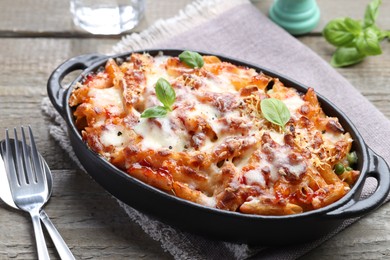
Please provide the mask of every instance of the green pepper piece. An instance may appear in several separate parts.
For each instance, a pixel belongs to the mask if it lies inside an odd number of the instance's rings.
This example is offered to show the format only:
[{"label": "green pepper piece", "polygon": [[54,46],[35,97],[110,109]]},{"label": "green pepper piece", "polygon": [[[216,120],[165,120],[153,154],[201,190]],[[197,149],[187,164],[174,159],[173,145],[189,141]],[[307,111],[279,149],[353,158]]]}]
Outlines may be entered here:
[{"label": "green pepper piece", "polygon": [[352,152],[347,154],[347,160],[349,164],[349,166],[351,166],[357,163],[358,159],[357,155],[355,151]]},{"label": "green pepper piece", "polygon": [[343,164],[341,163],[337,163],[334,168],[334,170],[337,175],[341,175],[345,170],[345,168]]}]

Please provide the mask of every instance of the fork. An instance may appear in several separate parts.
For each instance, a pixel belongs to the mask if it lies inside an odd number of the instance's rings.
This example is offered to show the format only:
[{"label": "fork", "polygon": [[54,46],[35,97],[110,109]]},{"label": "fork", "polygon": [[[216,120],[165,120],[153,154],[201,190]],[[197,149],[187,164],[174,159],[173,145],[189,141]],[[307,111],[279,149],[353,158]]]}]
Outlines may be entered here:
[{"label": "fork", "polygon": [[45,168],[40,159],[36,147],[31,128],[28,126],[29,137],[31,149],[28,149],[25,132],[23,127],[21,127],[21,132],[22,136],[21,145],[19,145],[16,128],[14,128],[14,144],[12,149],[10,137],[9,136],[8,129],[6,130],[5,147],[3,150],[4,159],[8,177],[10,189],[15,205],[19,208],[29,213],[32,220],[35,236],[38,255],[38,259],[50,259],[42,230],[40,219],[40,210],[44,204],[49,191],[46,176]]}]

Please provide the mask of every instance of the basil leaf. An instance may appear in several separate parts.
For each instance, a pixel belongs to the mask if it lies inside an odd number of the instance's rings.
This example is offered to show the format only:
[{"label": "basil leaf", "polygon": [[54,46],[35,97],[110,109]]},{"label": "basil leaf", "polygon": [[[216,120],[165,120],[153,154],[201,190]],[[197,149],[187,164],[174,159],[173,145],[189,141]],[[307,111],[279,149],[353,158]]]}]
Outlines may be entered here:
[{"label": "basil leaf", "polygon": [[381,41],[386,38],[390,38],[390,31],[382,31],[378,28],[373,26],[372,29],[373,27],[376,32],[378,36],[379,41]]},{"label": "basil leaf", "polygon": [[347,17],[345,18],[344,19],[344,24],[347,31],[355,35],[355,36],[359,35],[362,30],[362,26],[360,21],[352,19],[352,18]]},{"label": "basil leaf", "polygon": [[374,28],[368,27],[363,32],[357,39],[356,42],[356,46],[359,52],[366,55],[378,55],[382,53],[381,47],[380,44],[377,33]]},{"label": "basil leaf", "polygon": [[346,21],[346,18],[339,18],[331,21],[326,25],[323,31],[323,34],[326,40],[333,45],[338,47],[340,46],[344,46],[352,42],[355,38],[355,34],[357,34],[358,28],[351,18]]},{"label": "basil leaf", "polygon": [[141,118],[157,118],[166,116],[168,112],[168,108],[167,108],[163,106],[154,106],[156,107],[152,107],[145,110],[143,112],[141,115]]},{"label": "basil leaf", "polygon": [[331,61],[331,65],[335,67],[342,67],[352,65],[357,63],[363,60],[366,56],[358,51],[355,47],[339,47],[333,55]]},{"label": "basil leaf", "polygon": [[159,78],[157,82],[155,87],[156,95],[159,101],[169,110],[171,110],[171,106],[172,106],[176,99],[176,94],[174,90],[168,81],[163,78]]},{"label": "basil leaf", "polygon": [[366,28],[375,24],[376,19],[378,15],[378,11],[379,7],[381,4],[381,0],[374,0],[367,5],[365,13],[364,18],[363,26]]},{"label": "basil leaf", "polygon": [[373,25],[369,27],[374,31],[378,38],[378,41],[382,41],[387,36],[386,31],[382,31],[380,28],[375,25]]},{"label": "basil leaf", "polygon": [[274,124],[281,126],[284,131],[285,129],[285,124],[289,121],[291,116],[289,111],[286,105],[281,101],[277,99],[273,98],[266,98],[268,99],[263,99],[260,104],[262,113],[265,118],[265,119]]},{"label": "basil leaf", "polygon": [[187,51],[183,51],[179,56],[180,61],[192,68],[199,68],[203,67],[204,63],[203,57],[198,53],[197,52]]},{"label": "basil leaf", "polygon": [[176,94],[174,90],[168,81],[163,78],[159,78],[157,82],[155,87],[156,95],[158,99],[163,105],[164,106],[157,106],[149,108],[143,111],[142,115],[141,113],[141,118],[151,118],[162,117],[166,116],[169,111],[172,111],[171,107],[175,101],[176,99]]}]

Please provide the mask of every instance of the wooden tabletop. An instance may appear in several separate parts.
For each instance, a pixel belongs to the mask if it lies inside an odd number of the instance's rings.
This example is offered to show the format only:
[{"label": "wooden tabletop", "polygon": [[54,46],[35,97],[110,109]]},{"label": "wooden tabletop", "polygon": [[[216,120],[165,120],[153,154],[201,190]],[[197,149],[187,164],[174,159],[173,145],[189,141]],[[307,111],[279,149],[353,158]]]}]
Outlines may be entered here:
[{"label": "wooden tabletop", "polygon": [[[84,32],[74,26],[69,11],[69,0],[14,0],[12,1],[0,1],[0,63],[0,138],[4,138],[4,129],[19,125],[31,125],[34,130],[38,147],[52,170],[54,178],[53,196],[45,209],[69,246],[77,259],[171,259],[172,257],[162,249],[160,245],[143,232],[138,225],[130,221],[114,199],[104,190],[76,167],[49,134],[48,124],[42,114],[40,106],[42,98],[46,96],[46,82],[52,70],[65,60],[76,55],[94,52],[106,53],[111,50],[111,46],[119,41],[120,36],[95,36]],[[386,204],[308,254],[302,259],[373,259],[390,258],[390,205]],[[385,115],[390,119],[390,42],[383,42],[383,55],[368,58],[363,62],[355,66],[337,70],[345,77]],[[37,259],[32,226],[28,215],[15,210],[0,202],[0,259]],[[304,44],[311,48],[326,61],[330,60],[334,48],[326,43],[320,32],[328,20],[342,16],[349,16],[357,19],[362,17],[368,0],[317,0],[322,14],[319,26],[312,33],[298,38]],[[148,0],[147,4],[146,15],[135,31],[142,31],[158,19],[170,18],[192,0],[169,1],[165,0],[156,1]],[[381,28],[390,30],[389,1],[383,1],[378,22]],[[259,0],[255,4],[261,12],[267,13],[272,0]],[[54,246],[48,238],[49,252],[53,259],[58,259]]]}]

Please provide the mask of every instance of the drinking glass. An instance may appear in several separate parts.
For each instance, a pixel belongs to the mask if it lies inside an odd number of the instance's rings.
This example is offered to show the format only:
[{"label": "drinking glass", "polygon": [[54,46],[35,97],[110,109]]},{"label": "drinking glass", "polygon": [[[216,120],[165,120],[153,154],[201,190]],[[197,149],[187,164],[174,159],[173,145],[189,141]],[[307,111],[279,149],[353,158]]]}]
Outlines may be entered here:
[{"label": "drinking glass", "polygon": [[117,34],[133,29],[139,22],[143,16],[145,7],[145,0],[70,0],[70,9],[73,16],[73,20],[76,25],[93,34],[102,34],[106,35]]}]

